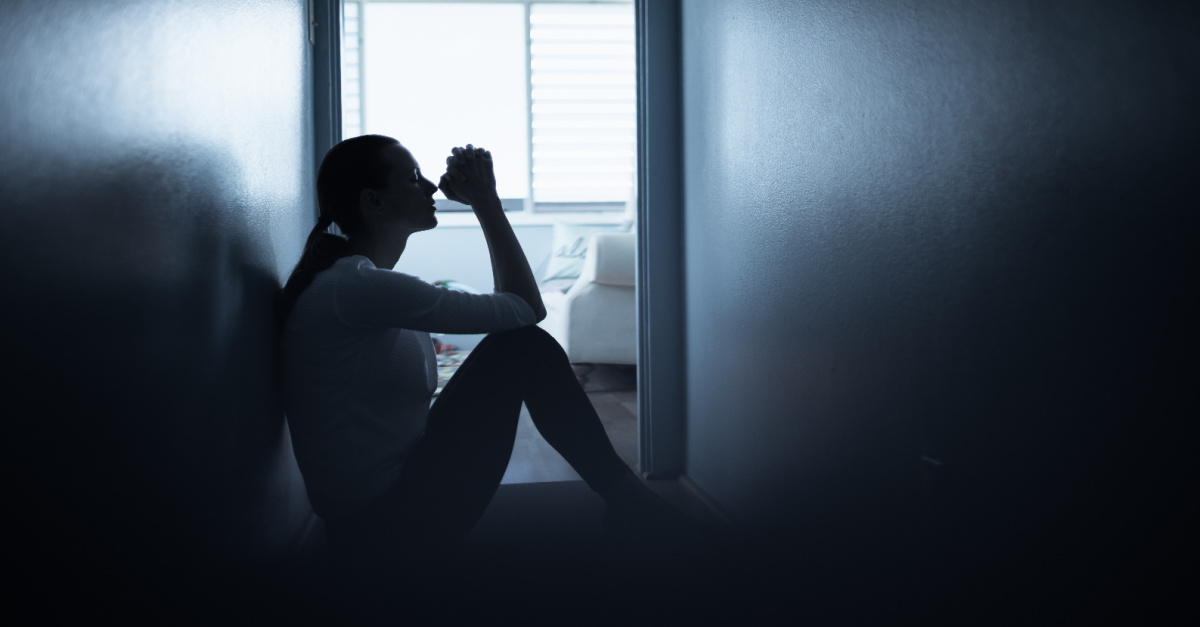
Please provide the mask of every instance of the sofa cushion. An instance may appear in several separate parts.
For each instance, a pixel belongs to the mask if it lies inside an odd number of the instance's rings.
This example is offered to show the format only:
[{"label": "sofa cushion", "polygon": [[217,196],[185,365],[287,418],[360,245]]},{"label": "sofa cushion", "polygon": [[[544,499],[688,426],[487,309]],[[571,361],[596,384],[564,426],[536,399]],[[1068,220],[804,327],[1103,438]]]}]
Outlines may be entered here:
[{"label": "sofa cushion", "polygon": [[607,285],[630,287],[635,286],[636,235],[631,233],[599,233],[591,236],[589,246],[591,250],[586,259],[582,275],[592,282]]}]

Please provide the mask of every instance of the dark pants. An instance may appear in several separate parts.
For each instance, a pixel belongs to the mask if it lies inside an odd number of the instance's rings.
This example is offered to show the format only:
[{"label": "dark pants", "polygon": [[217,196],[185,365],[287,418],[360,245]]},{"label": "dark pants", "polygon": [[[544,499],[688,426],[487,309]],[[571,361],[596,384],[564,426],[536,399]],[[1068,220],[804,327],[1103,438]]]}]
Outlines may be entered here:
[{"label": "dark pants", "polygon": [[576,378],[562,347],[547,333],[536,326],[488,335],[468,356],[431,407],[425,434],[406,460],[400,479],[360,515],[350,518],[325,520],[330,542],[335,549],[370,558],[385,559],[435,556],[455,547],[481,517],[498,488],[512,453],[522,401],[540,433],[571,465],[591,488],[599,492],[631,469],[617,456],[595,411]]}]

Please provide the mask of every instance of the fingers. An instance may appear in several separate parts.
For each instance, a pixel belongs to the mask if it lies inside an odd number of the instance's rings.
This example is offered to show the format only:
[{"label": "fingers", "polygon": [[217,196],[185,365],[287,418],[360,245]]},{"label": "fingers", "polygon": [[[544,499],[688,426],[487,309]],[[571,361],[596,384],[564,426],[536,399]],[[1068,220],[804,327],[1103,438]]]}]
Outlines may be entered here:
[{"label": "fingers", "polygon": [[451,176],[447,173],[441,177],[440,182],[438,187],[445,195],[450,200],[466,204],[460,196],[456,193],[452,187],[454,182]]},{"label": "fingers", "polygon": [[452,156],[447,158],[447,175],[452,183],[464,183],[467,179],[467,175],[463,170],[467,165],[465,157],[461,156]]},{"label": "fingers", "polygon": [[454,163],[450,163],[448,159],[448,164],[446,172],[441,179],[445,180],[448,176],[451,181],[460,183],[466,180],[466,175],[456,168]]},{"label": "fingers", "polygon": [[452,156],[447,159],[448,164],[453,159],[461,163],[461,160],[478,158],[483,159],[491,159],[491,153],[482,147],[475,147],[471,144],[467,144],[465,148],[461,147],[455,147],[451,149]]},{"label": "fingers", "polygon": [[466,147],[453,147],[451,150],[451,156],[447,157],[446,161],[447,165],[447,171],[451,176],[452,182],[456,182],[460,183],[466,180],[466,177],[462,170],[456,168],[471,169],[470,162],[477,160],[490,163],[492,159],[490,151],[480,147],[475,147],[471,144],[467,144]]}]

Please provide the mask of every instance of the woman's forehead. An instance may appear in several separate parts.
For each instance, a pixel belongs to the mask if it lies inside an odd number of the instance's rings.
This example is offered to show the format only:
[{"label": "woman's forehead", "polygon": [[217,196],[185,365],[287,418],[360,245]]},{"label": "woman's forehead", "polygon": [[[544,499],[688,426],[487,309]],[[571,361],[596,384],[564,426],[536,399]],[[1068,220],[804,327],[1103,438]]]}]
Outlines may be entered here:
[{"label": "woman's forehead", "polygon": [[411,153],[404,147],[397,145],[393,145],[388,148],[389,157],[396,168],[401,170],[410,172],[420,167]]}]

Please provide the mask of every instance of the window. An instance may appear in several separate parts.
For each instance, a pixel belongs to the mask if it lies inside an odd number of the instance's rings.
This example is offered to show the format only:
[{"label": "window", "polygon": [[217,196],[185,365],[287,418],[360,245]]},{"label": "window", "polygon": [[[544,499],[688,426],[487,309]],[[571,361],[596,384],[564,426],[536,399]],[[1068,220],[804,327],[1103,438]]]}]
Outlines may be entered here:
[{"label": "window", "polygon": [[[495,157],[498,188],[506,210],[527,213],[628,212],[635,193],[636,123],[634,16],[631,1],[587,2],[412,2],[401,0],[346,0],[344,7],[342,90],[343,138],[372,133],[394,136],[410,148],[432,180],[441,172],[450,146],[472,143],[487,147]],[[436,193],[440,210],[470,210]]]}]

